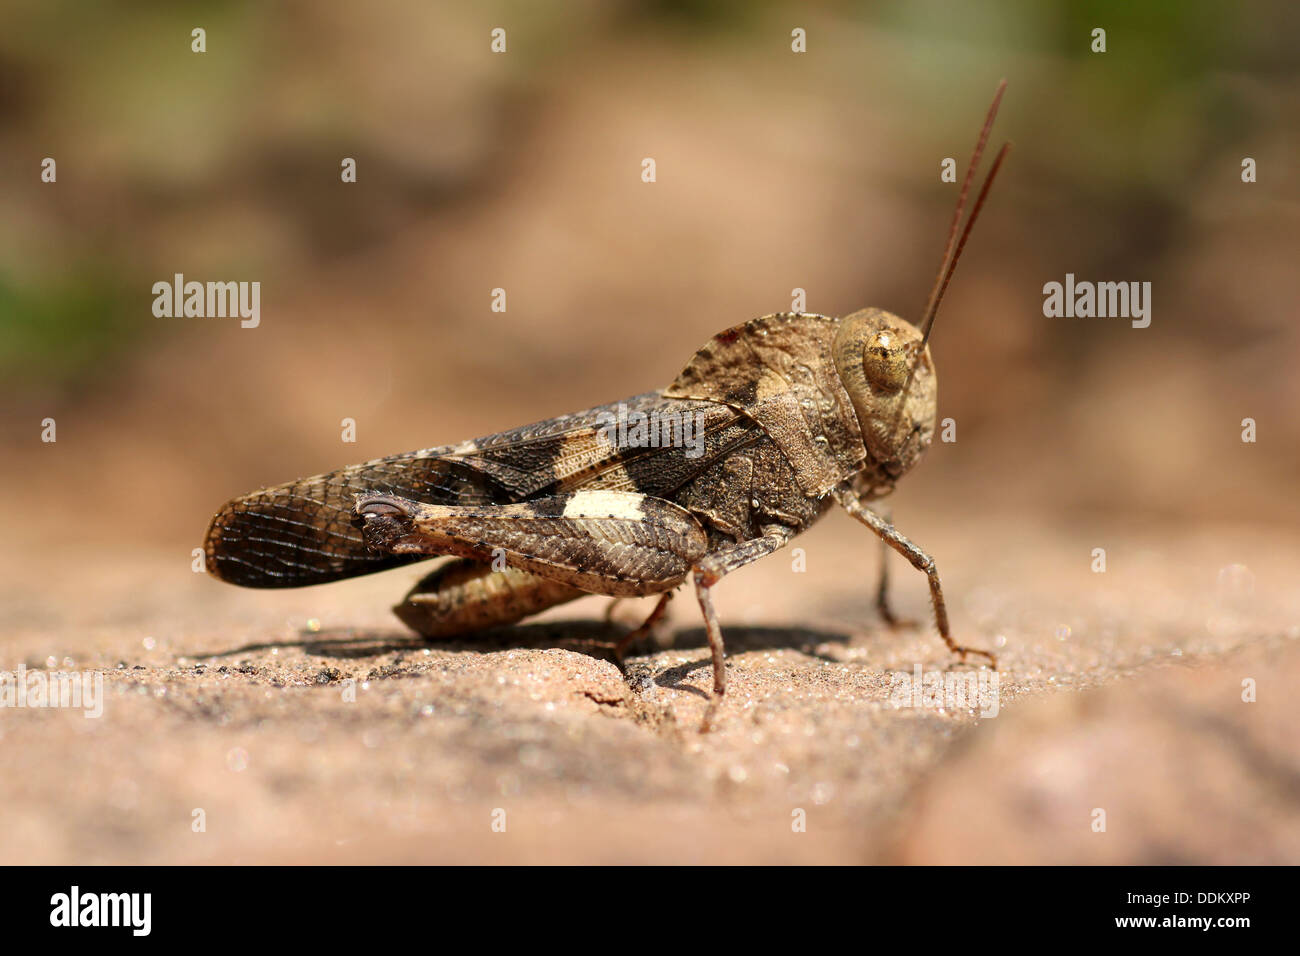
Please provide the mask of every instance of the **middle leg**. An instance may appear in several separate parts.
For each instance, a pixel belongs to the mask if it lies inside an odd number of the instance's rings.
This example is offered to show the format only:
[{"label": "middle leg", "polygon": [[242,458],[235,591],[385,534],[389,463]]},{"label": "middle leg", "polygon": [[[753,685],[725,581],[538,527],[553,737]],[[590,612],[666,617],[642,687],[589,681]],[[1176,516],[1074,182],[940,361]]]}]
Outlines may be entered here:
[{"label": "middle leg", "polygon": [[714,684],[714,707],[725,693],[726,681],[723,638],[711,597],[711,589],[723,576],[778,550],[791,540],[796,533],[793,529],[780,525],[774,525],[763,529],[761,537],[733,544],[707,555],[696,564],[693,575],[699,604],[705,620],[706,630],[712,657]]}]

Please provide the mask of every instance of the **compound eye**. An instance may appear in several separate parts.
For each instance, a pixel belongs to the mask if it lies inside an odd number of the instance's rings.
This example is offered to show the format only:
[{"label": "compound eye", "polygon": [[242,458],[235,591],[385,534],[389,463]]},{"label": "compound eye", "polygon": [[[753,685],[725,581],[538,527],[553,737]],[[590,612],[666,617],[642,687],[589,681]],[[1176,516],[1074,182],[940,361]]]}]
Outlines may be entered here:
[{"label": "compound eye", "polygon": [[875,332],[864,346],[863,357],[863,367],[868,380],[878,388],[888,391],[895,391],[903,387],[906,382],[909,372],[908,352],[900,336],[888,329]]}]

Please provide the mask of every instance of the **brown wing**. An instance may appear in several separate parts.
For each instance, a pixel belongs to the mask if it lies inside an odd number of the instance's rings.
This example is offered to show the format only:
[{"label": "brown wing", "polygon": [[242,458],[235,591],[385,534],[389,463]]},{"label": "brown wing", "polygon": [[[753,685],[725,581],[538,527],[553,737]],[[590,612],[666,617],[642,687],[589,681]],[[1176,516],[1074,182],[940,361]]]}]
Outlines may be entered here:
[{"label": "brown wing", "polygon": [[[293,587],[327,582],[408,564],[426,556],[398,556],[369,551],[352,521],[354,501],[358,494],[385,493],[426,503],[443,505],[506,504],[581,487],[596,487],[668,497],[712,461],[759,435],[757,426],[733,410],[716,402],[672,399],[655,392],[467,442],[380,459],[249,493],[227,503],[213,519],[205,543],[208,571],[223,581],[250,587]],[[701,447],[628,447],[609,443],[601,426],[621,405],[626,413],[692,415],[701,427]]]}]

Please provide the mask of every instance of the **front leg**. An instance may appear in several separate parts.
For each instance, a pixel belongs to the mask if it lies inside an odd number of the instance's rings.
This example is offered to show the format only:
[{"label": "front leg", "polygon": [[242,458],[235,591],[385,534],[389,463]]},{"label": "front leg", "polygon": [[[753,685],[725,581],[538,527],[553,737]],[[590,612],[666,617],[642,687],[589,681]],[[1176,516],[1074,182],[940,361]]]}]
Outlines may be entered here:
[{"label": "front leg", "polygon": [[840,485],[833,493],[837,501],[847,512],[874,532],[885,542],[909,560],[913,566],[927,575],[938,630],[949,649],[964,661],[968,655],[975,654],[986,657],[995,670],[997,666],[996,657],[990,652],[958,645],[951,636],[946,608],[939,577],[933,558],[902,535],[888,522],[868,508],[848,485]]}]

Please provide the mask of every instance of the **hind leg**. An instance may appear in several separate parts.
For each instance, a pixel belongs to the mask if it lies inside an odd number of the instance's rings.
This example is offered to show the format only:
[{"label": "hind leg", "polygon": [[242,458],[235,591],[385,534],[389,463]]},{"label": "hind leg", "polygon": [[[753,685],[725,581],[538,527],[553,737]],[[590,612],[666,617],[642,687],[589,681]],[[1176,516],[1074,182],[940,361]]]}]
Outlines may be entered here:
[{"label": "hind leg", "polygon": [[441,565],[414,585],[401,602],[393,608],[395,614],[409,627],[426,638],[442,638],[494,627],[507,626],[534,614],[585,595],[584,591],[509,566],[493,572],[491,563],[465,559],[457,559]]},{"label": "hind leg", "polygon": [[[510,622],[586,593],[628,596],[670,592],[687,576],[695,559],[704,556],[708,539],[695,518],[672,502],[632,493],[580,492],[508,505],[436,506],[382,494],[359,496],[354,508],[355,519],[371,549],[399,553],[452,554],[464,559],[444,566],[425,578],[395,610],[401,618],[425,636],[440,636]],[[632,638],[649,629],[663,615],[666,597]]]},{"label": "hind leg", "polygon": [[669,602],[673,596],[674,591],[664,591],[659,598],[650,614],[640,626],[630,631],[621,638],[614,648],[615,660],[621,671],[624,669],[624,656],[627,648],[650,633],[664,616]]}]

